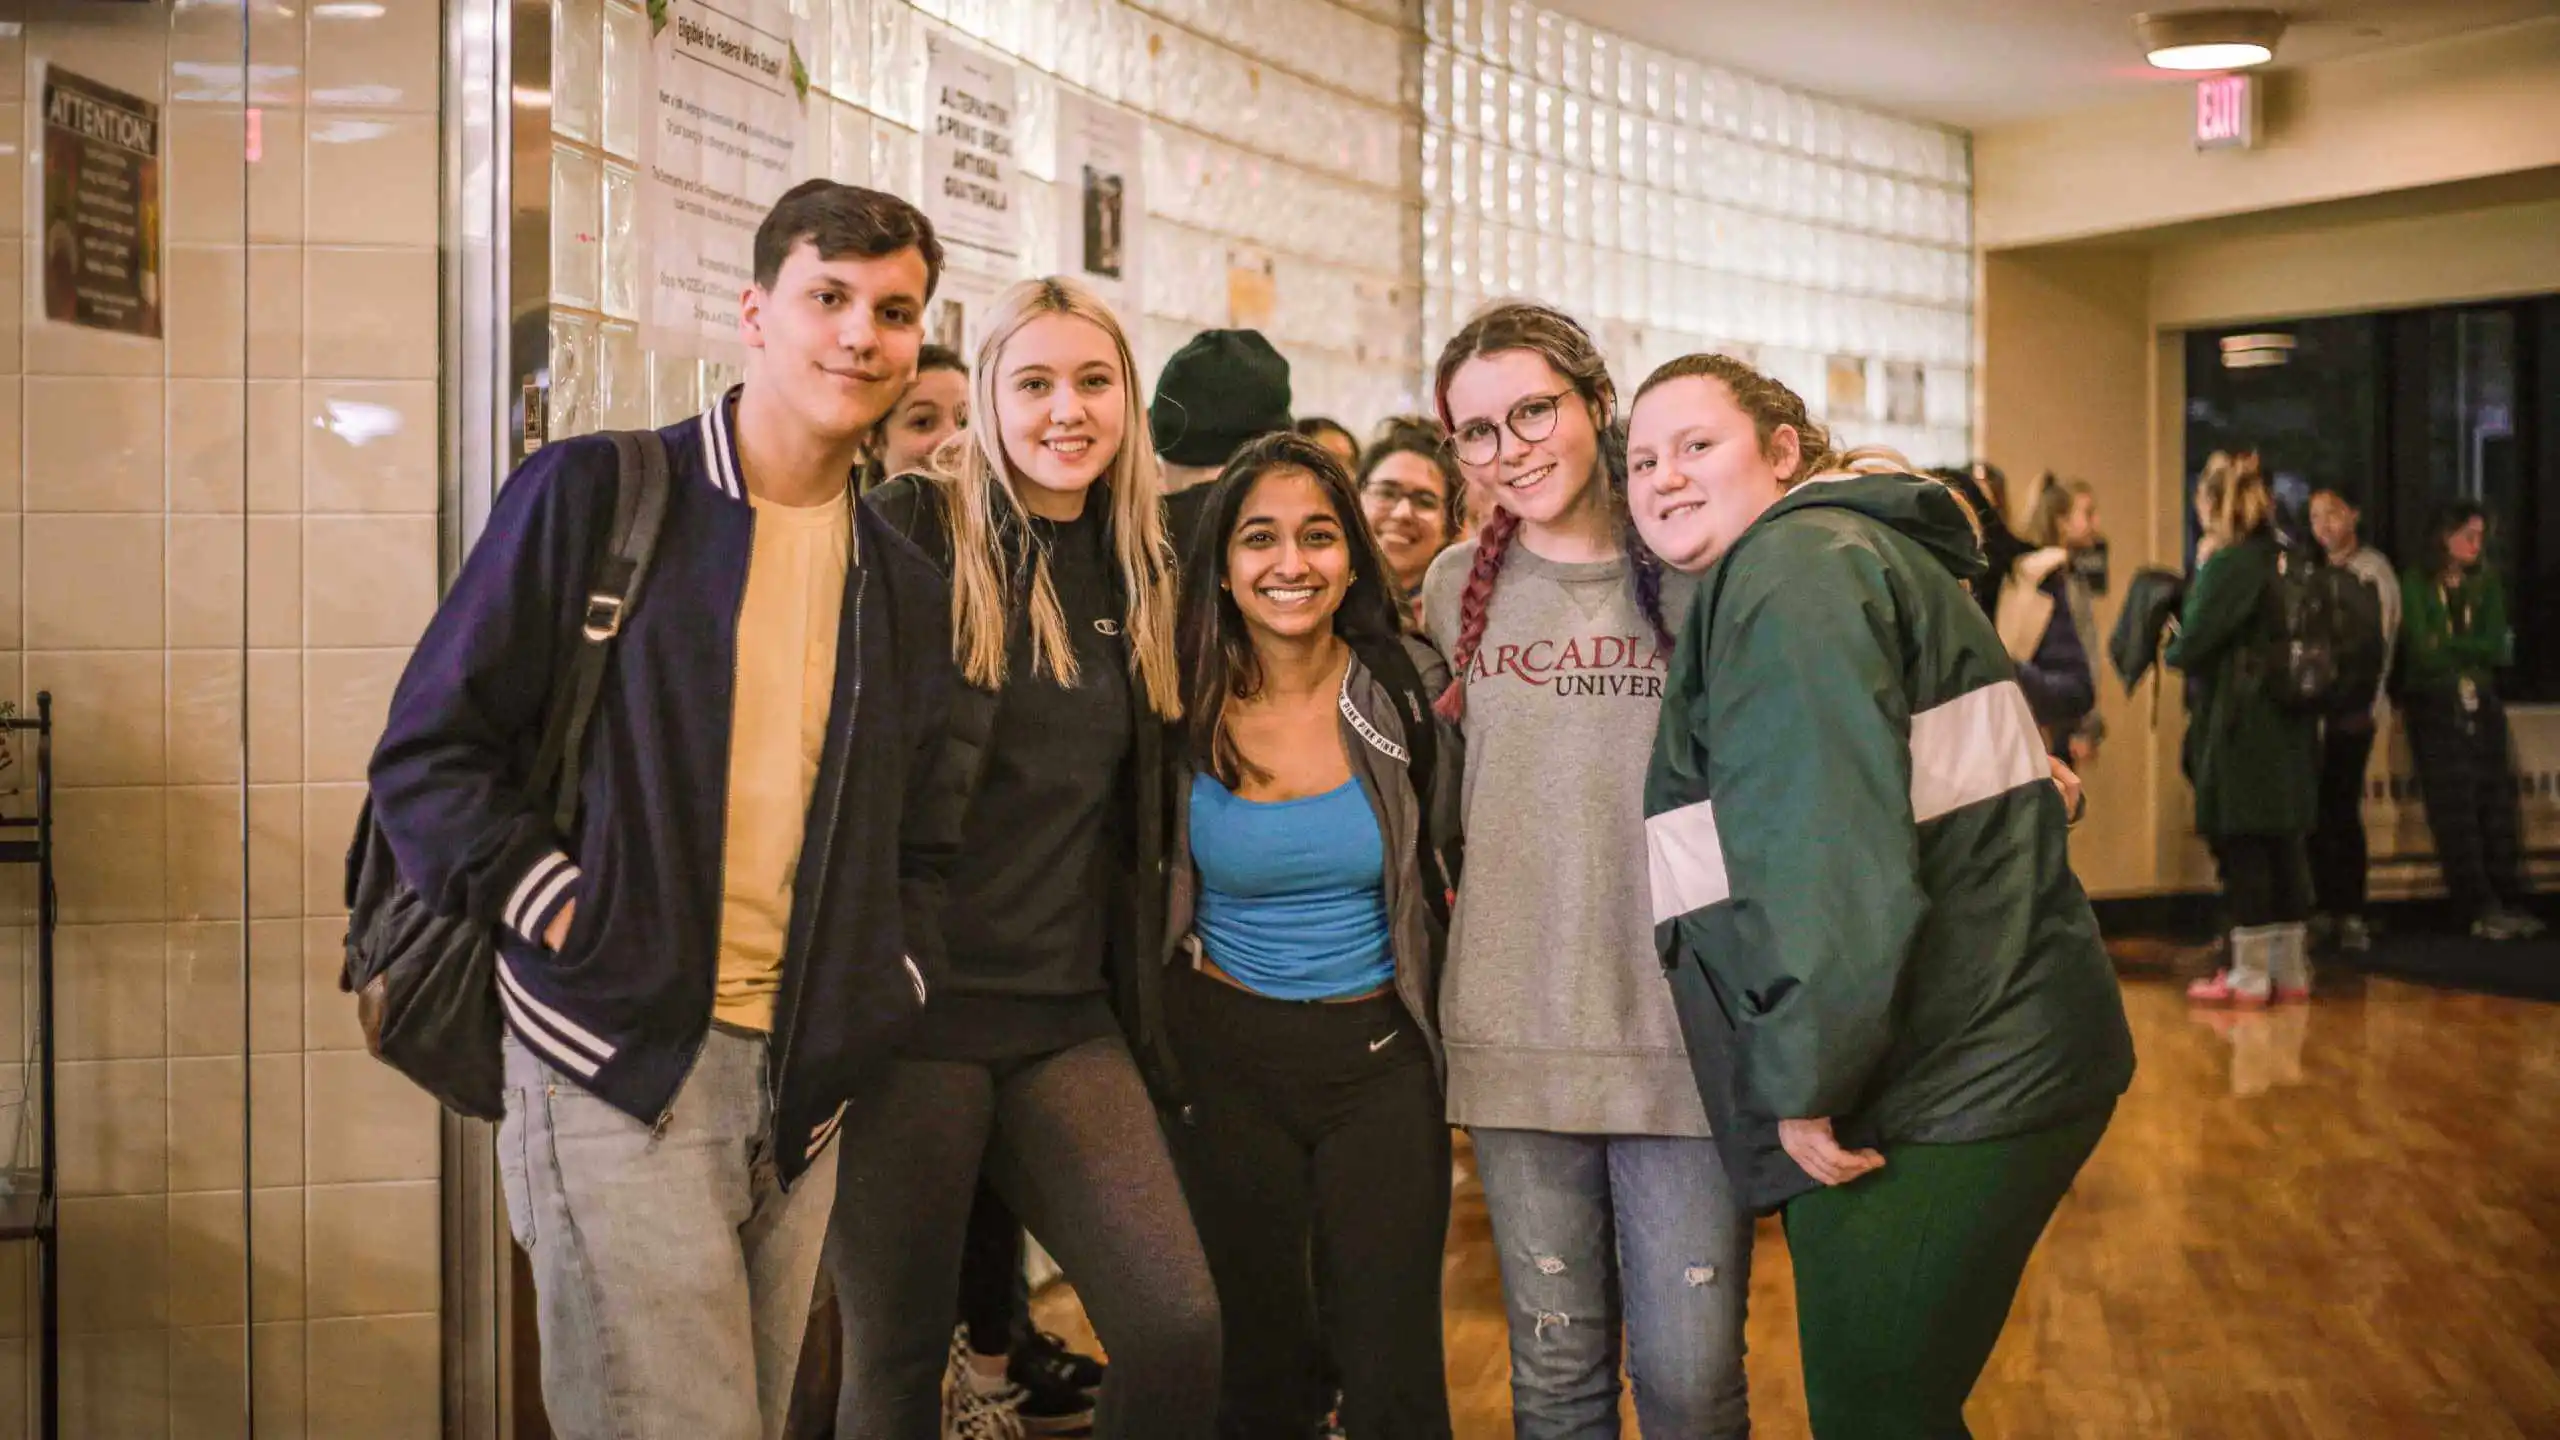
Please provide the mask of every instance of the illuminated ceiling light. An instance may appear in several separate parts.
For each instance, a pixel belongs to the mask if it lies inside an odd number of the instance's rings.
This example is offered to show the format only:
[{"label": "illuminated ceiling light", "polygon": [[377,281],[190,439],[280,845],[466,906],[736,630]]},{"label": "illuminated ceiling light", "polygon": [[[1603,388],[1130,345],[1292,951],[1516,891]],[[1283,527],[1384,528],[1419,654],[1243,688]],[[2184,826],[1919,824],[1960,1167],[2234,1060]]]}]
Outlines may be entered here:
[{"label": "illuminated ceiling light", "polygon": [[2219,341],[2222,366],[2227,369],[2265,368],[2289,364],[2297,344],[2296,337],[2286,333],[2270,332],[2226,336]]},{"label": "illuminated ceiling light", "polygon": [[2285,15],[2273,9],[2226,8],[2143,13],[2134,22],[2152,67],[2178,71],[2228,71],[2270,62],[2285,27]]}]

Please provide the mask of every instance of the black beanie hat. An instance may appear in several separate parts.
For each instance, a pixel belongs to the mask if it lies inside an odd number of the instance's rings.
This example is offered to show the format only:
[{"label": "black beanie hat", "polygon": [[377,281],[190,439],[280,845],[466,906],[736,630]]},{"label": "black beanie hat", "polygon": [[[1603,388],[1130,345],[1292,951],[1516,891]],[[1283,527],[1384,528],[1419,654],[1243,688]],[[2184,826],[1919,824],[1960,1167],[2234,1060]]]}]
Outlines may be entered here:
[{"label": "black beanie hat", "polygon": [[1147,415],[1157,451],[1165,461],[1186,466],[1223,466],[1248,440],[1291,426],[1289,364],[1259,331],[1248,329],[1215,329],[1199,333],[1167,359]]}]

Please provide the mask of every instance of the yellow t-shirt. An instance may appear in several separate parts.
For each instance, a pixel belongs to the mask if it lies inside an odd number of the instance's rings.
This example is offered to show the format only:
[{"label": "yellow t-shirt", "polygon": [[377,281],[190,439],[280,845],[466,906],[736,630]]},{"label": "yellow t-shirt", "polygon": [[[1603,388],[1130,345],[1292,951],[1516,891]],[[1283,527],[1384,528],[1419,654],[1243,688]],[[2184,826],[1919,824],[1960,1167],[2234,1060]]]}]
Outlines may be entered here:
[{"label": "yellow t-shirt", "polygon": [[770,1031],[811,794],[820,764],[830,715],[841,611],[851,546],[847,495],[820,506],[795,508],[753,499],[756,521],[743,603],[737,625],[716,1018],[733,1026]]}]

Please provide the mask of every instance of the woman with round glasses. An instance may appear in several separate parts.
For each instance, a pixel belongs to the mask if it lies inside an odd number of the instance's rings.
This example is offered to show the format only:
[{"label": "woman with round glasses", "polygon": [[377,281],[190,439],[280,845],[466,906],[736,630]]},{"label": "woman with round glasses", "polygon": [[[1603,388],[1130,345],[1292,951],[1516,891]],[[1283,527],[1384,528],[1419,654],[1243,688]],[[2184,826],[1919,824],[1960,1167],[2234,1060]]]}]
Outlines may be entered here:
[{"label": "woman with round glasses", "polygon": [[[1436,368],[1436,400],[1467,482],[1495,499],[1477,539],[1444,552],[1424,581],[1426,626],[1458,675],[1442,705],[1465,731],[1461,832],[1469,838],[1440,998],[1451,1120],[1469,1129],[1493,1231],[1509,1324],[1514,1425],[1519,1440],[1574,1440],[1619,1434],[1622,1359],[1643,1434],[1705,1440],[1750,1433],[1742,1334],[1752,1231],[1715,1148],[1651,931],[1642,798],[1672,640],[1663,622],[1665,570],[1633,532],[1611,422],[1616,396],[1598,347],[1572,318],[1542,306],[1507,301],[1479,313],[1447,345]],[[1685,614],[1691,581],[1674,576],[1674,599]]]},{"label": "woman with round glasses", "polygon": [[1420,620],[1420,588],[1433,560],[1460,537],[1465,515],[1465,488],[1446,446],[1434,430],[1393,426],[1360,457],[1357,475],[1363,511],[1388,563],[1399,593],[1417,625]]}]

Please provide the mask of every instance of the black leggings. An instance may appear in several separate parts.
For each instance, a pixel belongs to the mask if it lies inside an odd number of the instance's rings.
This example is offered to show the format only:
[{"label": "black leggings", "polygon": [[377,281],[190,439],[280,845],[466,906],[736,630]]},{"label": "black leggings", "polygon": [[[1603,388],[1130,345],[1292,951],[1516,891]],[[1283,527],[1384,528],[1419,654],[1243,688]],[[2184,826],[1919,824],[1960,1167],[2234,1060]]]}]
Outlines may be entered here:
[{"label": "black leggings", "polygon": [[2305,839],[2302,835],[2221,835],[2209,839],[2222,874],[2228,918],[2236,929],[2305,922],[2309,915],[2310,888]]},{"label": "black leggings", "polygon": [[2323,726],[2318,787],[2317,827],[2310,842],[2315,901],[2321,912],[2340,917],[2361,917],[2367,903],[2368,851],[2362,807],[2365,778],[2376,735],[2370,716],[2330,717]]},{"label": "black leggings", "polygon": [[2411,694],[2404,700],[2402,714],[2408,731],[2427,816],[2444,880],[2457,911],[2466,921],[2479,918],[2502,902],[2517,903],[2523,898],[2519,857],[2519,799],[2509,751],[2508,723],[2501,704],[2493,695],[2480,694],[2476,711],[2465,712],[2455,691]]},{"label": "black leggings", "polygon": [[934,1440],[940,1431],[939,1391],[973,1193],[982,1173],[1062,1265],[1112,1362],[1096,1411],[1096,1440],[1204,1440],[1214,1432],[1219,1351],[1218,1304],[1154,1110],[1123,1041],[1114,1035],[1031,1060],[994,1063],[900,1060],[846,1111],[839,1140],[838,1189],[825,1255],[845,1325],[844,1382],[838,1399],[836,1440]]},{"label": "black leggings", "polygon": [[959,1278],[958,1321],[968,1329],[971,1350],[983,1356],[1006,1355],[1030,1333],[1026,1257],[1021,1222],[983,1175],[973,1200],[964,1241]]},{"label": "black leggings", "polygon": [[1344,1428],[1359,1440],[1447,1440],[1451,1432],[1442,1332],[1441,1271],[1450,1207],[1451,1145],[1439,1083],[1420,1034],[1392,996],[1338,1004],[1289,1002],[1252,994],[1192,970],[1178,968],[1168,979],[1168,1019],[1192,1092],[1191,1122],[1176,1133],[1178,1158],[1218,1288],[1225,1329],[1221,1440],[1307,1440],[1329,1403],[1327,1348],[1342,1391]]}]

